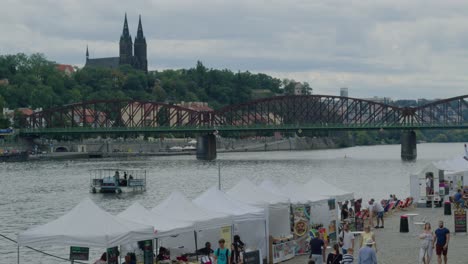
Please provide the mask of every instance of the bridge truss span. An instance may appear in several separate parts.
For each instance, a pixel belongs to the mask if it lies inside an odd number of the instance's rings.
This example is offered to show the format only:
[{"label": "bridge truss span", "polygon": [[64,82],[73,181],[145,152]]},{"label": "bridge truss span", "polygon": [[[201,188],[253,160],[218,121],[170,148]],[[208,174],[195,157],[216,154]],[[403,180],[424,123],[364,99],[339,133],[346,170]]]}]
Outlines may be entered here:
[{"label": "bridge truss span", "polygon": [[179,106],[171,104],[144,101],[128,100],[96,100],[72,104],[61,107],[43,110],[32,115],[26,118],[26,125],[31,129],[56,128],[72,128],[76,127],[99,128],[131,128],[154,127],[182,127],[187,126],[192,127],[209,125],[212,113],[208,112],[197,111]]}]

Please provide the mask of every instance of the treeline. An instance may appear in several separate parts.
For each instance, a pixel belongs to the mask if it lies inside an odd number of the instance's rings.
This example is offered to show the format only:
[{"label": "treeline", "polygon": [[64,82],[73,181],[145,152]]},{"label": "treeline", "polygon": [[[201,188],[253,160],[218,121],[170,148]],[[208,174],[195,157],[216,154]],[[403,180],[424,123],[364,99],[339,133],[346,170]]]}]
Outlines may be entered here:
[{"label": "treeline", "polygon": [[[383,130],[385,131],[364,131],[350,132],[349,136],[352,140],[350,141],[357,145],[365,145],[388,144],[400,144],[401,131],[396,130],[389,131]],[[418,142],[468,142],[468,130],[456,129],[458,130],[416,130],[416,138]]]},{"label": "treeline", "polygon": [[[74,73],[66,74],[58,70],[55,63],[47,60],[43,55],[39,54],[28,55],[22,54],[0,56],[0,80],[8,80],[8,84],[2,83],[0,89],[0,106],[14,109],[19,107],[46,108],[77,102],[96,99],[134,99],[176,103],[182,101],[200,101],[207,102],[213,108],[217,108],[231,104],[241,103],[254,99],[258,96],[271,96],[284,93],[292,93],[297,82],[290,80],[281,80],[262,73],[256,74],[248,72],[233,72],[227,69],[221,70],[207,68],[200,62],[193,68],[188,69],[156,71],[146,74],[127,65],[123,65],[118,69],[98,68],[88,67],[81,69],[76,68]],[[299,84],[310,93],[311,89],[307,83]]]}]

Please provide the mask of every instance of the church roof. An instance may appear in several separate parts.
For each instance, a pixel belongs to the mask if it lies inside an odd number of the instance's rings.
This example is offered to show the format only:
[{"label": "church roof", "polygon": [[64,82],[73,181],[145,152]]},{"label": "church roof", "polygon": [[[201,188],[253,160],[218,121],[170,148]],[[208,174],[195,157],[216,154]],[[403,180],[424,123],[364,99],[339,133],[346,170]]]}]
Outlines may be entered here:
[{"label": "church roof", "polygon": [[109,57],[107,58],[100,58],[88,59],[85,66],[99,67],[114,68],[118,68],[119,66],[119,57]]}]

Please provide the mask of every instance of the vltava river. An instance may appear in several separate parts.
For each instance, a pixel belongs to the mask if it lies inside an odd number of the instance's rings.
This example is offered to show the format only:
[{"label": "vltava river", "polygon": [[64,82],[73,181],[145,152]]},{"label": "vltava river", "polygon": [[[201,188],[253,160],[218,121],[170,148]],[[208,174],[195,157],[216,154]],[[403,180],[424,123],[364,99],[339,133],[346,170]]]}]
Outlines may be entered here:
[{"label": "vltava river", "polygon": [[[400,157],[400,145],[357,147],[333,150],[238,153],[219,154],[216,162],[199,162],[192,156],[168,157],[147,157],[115,160],[103,159],[97,160],[47,161],[19,163],[0,163],[0,233],[16,239],[17,233],[34,225],[44,224],[62,215],[86,197],[91,197],[99,206],[112,213],[118,213],[134,202],[139,201],[148,208],[154,207],[173,190],[179,190],[186,194],[189,198],[193,198],[218,182],[218,171],[217,164],[221,162],[222,186],[224,190],[228,189],[244,176],[257,183],[264,179],[271,179],[277,182],[291,180],[302,183],[313,177],[319,177],[342,188],[354,192],[355,196],[367,199],[372,197],[380,199],[393,193],[400,197],[407,197],[409,193],[409,175],[421,169],[432,161],[463,155],[463,143],[446,144],[418,144],[418,162],[401,162]],[[116,168],[129,169],[135,168],[147,170],[149,176],[147,192],[140,194],[106,195],[89,193],[89,169]],[[16,263],[16,246],[0,237],[0,263]],[[64,263],[23,248],[21,248],[21,263]],[[46,251],[65,257],[69,254],[68,248],[42,248]],[[93,257],[100,252],[93,252]]]}]

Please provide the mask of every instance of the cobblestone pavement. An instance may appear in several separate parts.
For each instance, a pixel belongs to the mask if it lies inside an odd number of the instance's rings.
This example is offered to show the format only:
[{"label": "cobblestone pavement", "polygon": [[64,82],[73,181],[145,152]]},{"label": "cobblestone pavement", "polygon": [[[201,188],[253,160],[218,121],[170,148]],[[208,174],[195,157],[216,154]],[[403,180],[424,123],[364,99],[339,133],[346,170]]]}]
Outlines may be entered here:
[{"label": "cobblestone pavement", "polygon": [[[385,229],[374,229],[378,248],[377,256],[379,264],[418,264],[419,248],[420,243],[418,236],[423,227],[415,226],[410,222],[410,233],[399,233],[400,221],[400,216],[407,213],[414,213],[419,215],[414,217],[414,222],[421,221],[425,216],[427,222],[430,222],[434,231],[439,220],[443,220],[446,226],[451,232],[448,253],[448,264],[468,264],[468,234],[462,233],[454,234],[454,222],[453,215],[444,216],[443,212],[443,208],[417,208],[406,211],[401,211],[385,217]],[[284,263],[288,264],[307,264],[308,260],[308,256],[299,256]],[[437,257],[434,250],[431,263],[437,263]],[[355,250],[355,263],[358,263],[357,258],[358,250]],[[356,243],[360,241],[360,237],[357,237]]]}]

